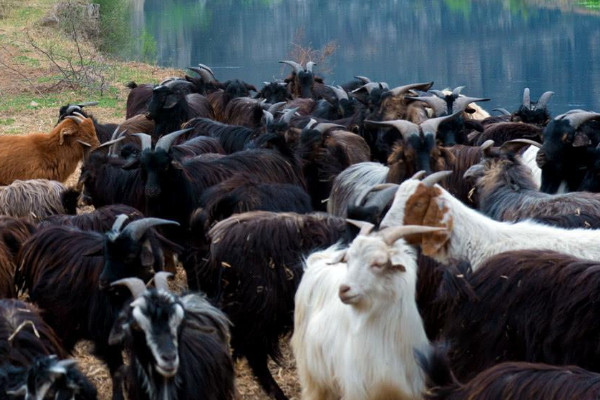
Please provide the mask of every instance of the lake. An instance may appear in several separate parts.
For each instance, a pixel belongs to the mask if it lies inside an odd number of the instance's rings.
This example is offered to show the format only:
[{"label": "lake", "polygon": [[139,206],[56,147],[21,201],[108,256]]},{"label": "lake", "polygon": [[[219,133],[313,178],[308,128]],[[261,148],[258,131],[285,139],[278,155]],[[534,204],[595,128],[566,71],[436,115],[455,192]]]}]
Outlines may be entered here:
[{"label": "lake", "polygon": [[600,1],[527,0],[443,0],[342,0],[132,0],[131,24],[135,40],[127,58],[137,59],[150,50],[158,65],[182,68],[200,63],[211,66],[219,80],[240,78],[261,88],[263,81],[286,77],[291,68],[279,64],[278,60],[293,59],[300,55],[318,57],[325,46],[334,51],[313,69],[330,84],[339,84],[352,79],[353,75],[364,75],[376,81],[386,81],[391,87],[414,82],[435,81],[434,88],[466,86],[462,93],[472,96],[492,98],[490,102],[481,104],[487,109],[504,107],[512,111],[520,104],[524,87],[531,87],[532,100],[548,89],[556,93],[548,104],[553,116],[574,108],[600,111]]}]

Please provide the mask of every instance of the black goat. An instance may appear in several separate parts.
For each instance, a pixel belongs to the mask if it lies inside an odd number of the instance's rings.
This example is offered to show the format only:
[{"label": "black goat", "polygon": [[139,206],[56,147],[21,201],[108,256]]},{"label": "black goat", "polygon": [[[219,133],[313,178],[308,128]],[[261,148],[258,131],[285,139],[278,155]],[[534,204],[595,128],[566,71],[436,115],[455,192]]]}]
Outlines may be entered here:
[{"label": "black goat", "polygon": [[140,276],[148,280],[152,277],[155,269],[159,269],[162,263],[156,261],[163,253],[154,253],[148,238],[152,233],[148,231],[152,226],[172,222],[152,218],[133,221],[121,230],[128,216],[120,215],[113,225],[113,229],[104,235],[96,232],[86,232],[72,227],[50,226],[39,230],[24,243],[18,258],[20,267],[15,280],[21,290],[28,290],[30,299],[41,308],[45,319],[62,340],[66,350],[71,351],[78,340],[87,339],[94,341],[96,354],[106,362],[113,378],[113,398],[120,398],[120,386],[115,375],[122,362],[120,349],[108,345],[108,337],[113,322],[128,296],[121,293],[109,293],[106,289],[111,281],[130,276]]},{"label": "black goat", "polygon": [[478,373],[498,363],[505,361],[522,361],[560,365],[574,364],[591,371],[600,371],[597,361],[600,353],[596,338],[600,330],[597,303],[600,292],[599,264],[594,261],[584,260],[556,252],[537,250],[524,250],[501,253],[484,261],[474,273],[459,279],[472,287],[477,300],[458,300],[451,294],[451,300],[457,305],[448,313],[442,333],[451,343],[450,357],[452,368],[459,379],[470,379]]},{"label": "black goat", "polygon": [[256,211],[235,215],[216,224],[210,231],[211,246],[207,265],[200,265],[194,275],[198,277],[202,289],[213,298],[232,321],[232,345],[235,357],[245,357],[264,390],[276,399],[286,398],[267,368],[267,356],[276,360],[280,358],[279,341],[280,336],[290,332],[293,326],[294,294],[302,276],[302,256],[318,248],[324,248],[338,241],[345,232],[346,224],[344,219],[321,214],[276,213]]},{"label": "black goat", "polygon": [[423,396],[425,400],[502,400],[509,399],[532,400],[542,399],[547,400],[594,399],[600,397],[600,374],[594,373],[575,366],[559,366],[520,362],[505,362],[492,367],[480,373],[465,384],[458,382],[452,373],[449,361],[445,353],[445,349],[438,346],[430,355],[418,354],[418,360],[426,375],[426,383],[427,389]]},{"label": "black goat", "polygon": [[14,281],[15,275],[17,268],[17,255],[25,241],[35,232],[36,228],[34,224],[28,221],[23,219],[5,216],[0,216],[0,298],[17,298],[17,293]]},{"label": "black goat", "polygon": [[273,104],[284,102],[292,99],[291,93],[287,91],[286,84],[285,82],[264,82],[264,86],[255,96],[255,98],[260,99],[265,99],[266,103]]},{"label": "black goat", "polygon": [[125,308],[111,331],[110,342],[114,345],[123,344],[131,360],[126,372],[127,380],[128,398],[138,400],[144,399],[151,400],[157,399],[170,400],[198,398],[216,400],[227,400],[235,398],[234,378],[234,369],[229,347],[229,322],[223,313],[211,305],[203,296],[196,294],[179,296],[169,291],[165,275],[159,273],[153,278],[157,289],[147,289],[144,282],[136,278],[129,278],[112,284],[126,285],[131,292],[134,300],[129,307]]},{"label": "black goat", "polygon": [[524,165],[518,154],[522,147],[530,145],[529,141],[509,142],[505,143],[498,149],[492,149],[492,141],[481,146],[483,154],[481,163],[472,166],[465,174],[465,179],[474,179],[476,206],[484,214],[499,221],[519,221],[525,219],[551,216],[563,214],[574,214],[584,213],[592,215],[600,215],[600,194],[584,192],[575,192],[553,195],[538,191],[536,183],[532,179],[531,171],[528,166]]},{"label": "black goat", "polygon": [[569,191],[573,191],[578,189],[585,175],[588,159],[588,146],[594,149],[598,144],[598,138],[592,139],[582,130],[584,123],[590,120],[599,118],[600,114],[578,110],[574,110],[565,114],[559,115],[548,123],[543,132],[544,141],[536,160],[542,171],[542,180],[541,191],[548,193],[556,193],[564,181]]},{"label": "black goat", "polygon": [[257,91],[255,87],[252,85],[237,79],[227,81],[222,83],[223,90],[216,91],[207,95],[207,97],[214,112],[214,119],[220,122],[226,122],[225,117],[225,110],[228,104],[232,99],[240,97],[250,97],[250,91]]}]

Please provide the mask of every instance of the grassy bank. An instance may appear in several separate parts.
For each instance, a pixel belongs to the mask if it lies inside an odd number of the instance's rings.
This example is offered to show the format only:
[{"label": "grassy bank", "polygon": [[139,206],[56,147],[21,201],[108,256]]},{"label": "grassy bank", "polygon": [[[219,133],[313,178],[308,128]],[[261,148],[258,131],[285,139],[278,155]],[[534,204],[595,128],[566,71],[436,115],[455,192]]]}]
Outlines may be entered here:
[{"label": "grassy bank", "polygon": [[[36,131],[48,131],[56,121],[59,107],[70,102],[98,100],[99,105],[89,109],[100,121],[117,122],[124,120],[126,98],[129,91],[124,85],[131,80],[139,83],[158,82],[167,76],[182,75],[183,71],[159,68],[153,65],[135,62],[122,62],[102,53],[86,38],[70,35],[70,30],[63,27],[63,22],[42,26],[41,21],[53,15],[58,0],[39,0],[27,3],[16,0],[0,0],[0,69],[0,133],[6,134]],[[101,38],[107,46],[110,38]],[[73,24],[73,29],[80,29]]]}]

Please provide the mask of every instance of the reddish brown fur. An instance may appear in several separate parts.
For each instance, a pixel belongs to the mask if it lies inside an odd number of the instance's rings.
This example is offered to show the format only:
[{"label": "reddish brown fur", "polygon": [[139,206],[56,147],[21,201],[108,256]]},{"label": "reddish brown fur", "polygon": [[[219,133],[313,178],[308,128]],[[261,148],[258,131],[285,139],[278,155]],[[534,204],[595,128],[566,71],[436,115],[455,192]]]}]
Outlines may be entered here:
[{"label": "reddish brown fur", "polygon": [[428,256],[434,255],[443,247],[447,244],[453,224],[452,219],[444,215],[449,211],[447,206],[440,207],[436,198],[442,193],[440,189],[436,187],[428,187],[422,184],[419,184],[414,194],[407,200],[404,213],[404,225],[418,225],[440,227],[446,227],[448,231],[426,233],[412,238],[412,243],[420,243],[424,254]]},{"label": "reddish brown fur", "polygon": [[49,133],[35,133],[24,135],[0,135],[0,185],[9,185],[16,179],[24,180],[31,179],[48,179],[63,182],[75,171],[78,163],[84,156],[84,147],[77,140],[81,140],[95,147],[100,144],[96,135],[95,129],[91,118],[87,118],[80,124],[70,119],[63,120]]},{"label": "reddish brown fur", "polygon": [[331,148],[332,150],[336,147],[341,149],[346,154],[349,165],[352,165],[361,162],[366,162],[370,161],[370,148],[364,139],[360,136],[352,132],[341,130],[334,130],[324,133],[324,147]]},{"label": "reddish brown fur", "polygon": [[21,247],[22,243],[35,231],[34,225],[26,220],[7,216],[0,216],[0,298],[17,298],[16,288],[14,281],[16,269],[16,256]]}]

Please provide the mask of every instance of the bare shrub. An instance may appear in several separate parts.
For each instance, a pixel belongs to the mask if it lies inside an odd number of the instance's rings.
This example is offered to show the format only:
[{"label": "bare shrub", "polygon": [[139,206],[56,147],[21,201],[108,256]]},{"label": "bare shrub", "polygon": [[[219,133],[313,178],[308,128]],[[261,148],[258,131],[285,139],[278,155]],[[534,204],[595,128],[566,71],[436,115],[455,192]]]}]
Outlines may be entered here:
[{"label": "bare shrub", "polygon": [[334,66],[331,57],[339,47],[337,41],[333,40],[326,43],[319,49],[313,48],[311,42],[305,43],[304,34],[304,30],[299,30],[295,35],[294,40],[291,44],[291,48],[288,55],[288,59],[296,61],[302,65],[306,65],[307,62],[312,61],[318,65],[319,74],[328,74],[332,72]]}]

